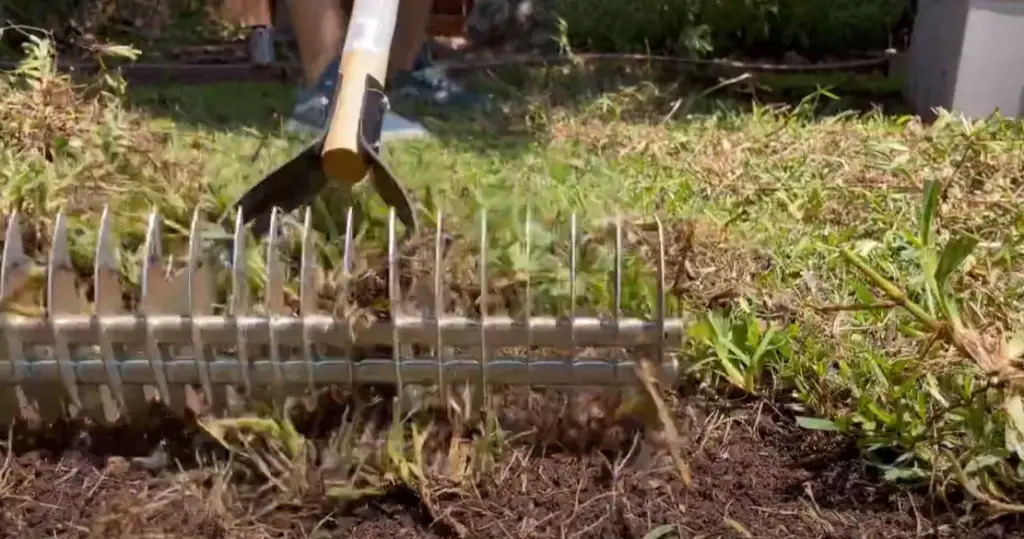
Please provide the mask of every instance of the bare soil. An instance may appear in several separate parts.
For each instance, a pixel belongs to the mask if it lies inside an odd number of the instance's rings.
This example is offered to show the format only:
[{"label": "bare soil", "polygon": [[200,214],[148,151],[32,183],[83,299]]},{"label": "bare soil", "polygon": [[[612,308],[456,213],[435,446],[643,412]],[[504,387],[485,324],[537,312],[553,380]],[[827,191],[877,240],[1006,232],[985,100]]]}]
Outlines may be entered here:
[{"label": "bare soil", "polygon": [[[217,470],[192,464],[181,467],[148,464],[152,459],[132,459],[150,451],[160,436],[124,433],[115,438],[69,434],[19,442],[17,450],[5,455],[0,473],[0,536],[12,538],[63,537],[116,538],[143,537],[178,538],[428,537],[507,538],[578,537],[582,538],[729,537],[802,538],[935,537],[984,538],[1023,537],[1019,521],[967,518],[923,494],[883,486],[859,457],[850,441],[836,434],[803,431],[767,405],[710,405],[698,398],[677,398],[674,405],[680,425],[687,425],[685,454],[693,471],[693,487],[687,490],[673,468],[635,428],[592,424],[592,432],[553,432],[554,425],[534,425],[532,443],[511,445],[491,472],[469,488],[439,482],[420,493],[400,488],[384,496],[344,507],[312,493],[307,500],[277,499],[263,484],[239,479],[225,484]],[[181,425],[164,425],[167,446],[185,447],[191,433]],[[515,411],[507,408],[502,421],[516,429]]]}]

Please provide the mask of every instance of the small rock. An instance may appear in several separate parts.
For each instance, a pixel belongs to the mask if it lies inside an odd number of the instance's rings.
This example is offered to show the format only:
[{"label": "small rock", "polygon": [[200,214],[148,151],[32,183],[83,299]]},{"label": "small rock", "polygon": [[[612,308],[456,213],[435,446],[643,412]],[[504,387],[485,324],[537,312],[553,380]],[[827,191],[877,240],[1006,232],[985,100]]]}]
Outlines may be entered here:
[{"label": "small rock", "polygon": [[119,456],[112,456],[107,458],[106,465],[106,470],[112,475],[122,475],[128,472],[130,468],[130,464],[126,458]]}]

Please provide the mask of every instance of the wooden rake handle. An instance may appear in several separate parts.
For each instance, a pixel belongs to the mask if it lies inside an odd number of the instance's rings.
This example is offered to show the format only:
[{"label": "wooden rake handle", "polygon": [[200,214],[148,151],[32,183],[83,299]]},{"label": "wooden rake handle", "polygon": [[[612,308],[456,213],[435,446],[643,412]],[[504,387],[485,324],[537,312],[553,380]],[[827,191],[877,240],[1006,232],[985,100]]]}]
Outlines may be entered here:
[{"label": "wooden rake handle", "polygon": [[[329,178],[351,186],[360,182],[367,174],[370,164],[365,157],[360,142],[360,132],[366,92],[383,90],[400,0],[355,0],[339,67],[339,84],[337,85],[321,155],[322,168]],[[368,89],[368,80],[376,80],[379,89]]]}]

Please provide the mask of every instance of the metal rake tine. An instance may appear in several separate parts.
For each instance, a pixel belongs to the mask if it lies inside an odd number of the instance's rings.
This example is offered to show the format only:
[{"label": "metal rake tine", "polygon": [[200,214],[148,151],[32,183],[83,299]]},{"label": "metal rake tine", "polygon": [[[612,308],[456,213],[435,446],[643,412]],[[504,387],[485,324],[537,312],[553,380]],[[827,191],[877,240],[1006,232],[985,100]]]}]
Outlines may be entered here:
[{"label": "metal rake tine", "polygon": [[[245,254],[246,244],[245,225],[243,213],[241,209],[236,212],[236,217],[232,241],[231,286],[230,315],[236,319],[249,314],[249,287]],[[251,396],[253,388],[251,378],[247,338],[244,330],[239,328],[236,334],[236,346],[238,357],[238,368],[243,384],[243,390],[246,396]]]},{"label": "metal rake tine", "polygon": [[[615,221],[614,267],[613,282],[613,311],[612,316],[615,323],[616,333],[619,334],[622,315],[621,301],[622,297],[622,269],[623,247],[623,226],[621,214],[617,214]],[[617,365],[621,364],[623,357],[617,354],[615,360]]]},{"label": "metal rake tine", "polygon": [[[350,205],[347,209],[346,214],[346,224],[343,249],[343,273],[342,290],[340,297],[344,304],[346,311],[346,316],[349,304],[350,290],[352,278],[353,249],[354,233],[354,206]],[[351,337],[345,350],[348,358],[348,363],[349,379],[354,387],[356,384],[356,371],[353,363],[354,359],[354,343]]]},{"label": "metal rake tine", "polygon": [[[401,294],[398,272],[397,238],[396,227],[397,216],[395,209],[389,209],[388,225],[388,266],[389,270],[388,289],[389,308],[392,325],[392,358],[394,362],[395,375],[398,397],[404,396],[404,386],[402,376],[399,323],[401,316],[399,306]],[[397,402],[402,402],[400,398]]]},{"label": "metal rake tine", "polygon": [[31,260],[24,253],[19,213],[15,211],[9,216],[5,231],[3,254],[3,264],[0,268],[0,298],[5,298],[14,292],[12,280],[13,273],[23,268]]},{"label": "metal rake tine", "polygon": [[527,330],[526,354],[527,372],[529,373],[532,367],[530,357],[530,353],[533,346],[533,335],[531,322],[533,306],[531,285],[532,287],[532,210],[528,207],[526,211],[526,217],[524,229],[525,241],[524,249],[527,266],[525,273],[525,278],[524,319]]},{"label": "metal rake tine", "polygon": [[443,346],[443,335],[441,323],[444,307],[443,301],[444,297],[443,286],[444,282],[443,271],[443,210],[437,209],[436,222],[434,255],[434,316],[436,325],[435,336],[435,347],[437,363],[437,374],[443,402],[447,410],[448,396],[448,389],[444,378],[445,362]]},{"label": "metal rake tine", "polygon": [[486,413],[489,399],[488,382],[488,373],[489,353],[487,336],[488,320],[488,265],[487,261],[488,249],[488,217],[486,207],[480,210],[480,267],[479,271],[480,287],[480,347],[481,351],[480,368],[480,402],[482,411]]},{"label": "metal rake tine", "polygon": [[[78,309],[70,309],[66,307],[69,302],[73,303],[78,299],[74,284],[74,276],[70,273],[71,263],[67,237],[67,222],[63,212],[59,212],[56,216],[47,267],[47,288],[46,311],[48,316],[77,313]],[[73,413],[92,412],[93,410],[86,410],[79,392],[78,382],[75,372],[70,344],[56,323],[53,327],[54,345],[61,381],[72,409],[68,411]],[[99,398],[97,391],[92,391],[94,397]]]},{"label": "metal rake tine", "polygon": [[[141,309],[145,317],[149,316],[163,314],[159,300],[155,298],[157,284],[153,281],[164,277],[158,274],[162,259],[161,220],[158,212],[154,209],[149,216],[143,251],[142,268],[141,266],[142,282]],[[175,407],[180,403],[172,403],[163,359],[163,355],[155,336],[151,331],[147,331],[146,340],[146,348],[154,380],[160,399],[165,406]]]},{"label": "metal rake tine", "polygon": [[[203,236],[200,224],[201,211],[197,208],[194,212],[190,223],[188,249],[187,273],[189,312],[193,320],[198,316],[208,314],[210,297],[209,282],[207,278],[207,266],[203,257]],[[215,409],[220,406],[210,379],[209,360],[205,343],[199,328],[194,326],[192,333],[192,347],[201,388],[205,402],[209,406]]]},{"label": "metal rake tine", "polygon": [[[308,317],[317,313],[317,292],[315,288],[314,275],[316,268],[316,256],[313,239],[312,208],[306,207],[302,231],[302,238],[300,272],[300,317]],[[315,391],[315,345],[311,327],[304,323],[303,330],[303,360],[306,367],[308,389],[312,395]]]},{"label": "metal rake tine", "polygon": [[101,216],[95,249],[93,274],[94,302],[93,314],[99,328],[99,344],[108,384],[121,413],[131,414],[138,411],[144,411],[147,401],[142,386],[126,387],[122,379],[118,358],[126,348],[112,341],[101,319],[106,315],[116,315],[124,312],[121,301],[122,293],[119,277],[120,270],[113,241],[112,226],[112,218],[108,206],[104,206]]},{"label": "metal rake tine", "polygon": [[567,359],[569,370],[574,371],[577,352],[576,335],[577,301],[577,214],[573,211],[570,216],[570,240],[569,263],[569,293],[570,297],[569,318],[570,337],[569,341],[570,353]]},{"label": "metal rake tine", "polygon": [[615,236],[614,259],[614,281],[613,286],[614,300],[614,306],[613,315],[616,322],[620,320],[622,313],[621,303],[622,289],[622,269],[623,247],[623,224],[621,214],[617,214],[615,222]]},{"label": "metal rake tine", "polygon": [[663,221],[655,214],[655,220],[657,227],[658,249],[657,284],[657,303],[656,303],[658,331],[658,338],[656,348],[656,355],[659,366],[660,367],[665,358],[666,330],[665,332],[666,322],[665,279],[666,270],[665,255],[665,235]]},{"label": "metal rake tine", "polygon": [[0,299],[7,301],[14,301],[14,296],[19,290],[21,283],[17,282],[26,268],[32,261],[24,252],[20,222],[20,216],[16,211],[10,215],[6,228],[0,270]]},{"label": "metal rake tine", "polygon": [[[24,253],[19,215],[17,212],[13,212],[8,219],[5,233],[3,250],[0,256],[0,301],[13,302],[23,282],[27,266],[31,261]],[[3,334],[6,349],[0,352],[13,364],[14,378],[21,382],[15,385],[13,396],[6,394],[2,402],[4,417],[25,418],[26,413],[38,414],[29,396],[31,384],[23,382],[29,377],[23,361],[27,359],[22,338],[14,332],[7,330]]]},{"label": "metal rake tine", "polygon": [[266,240],[265,265],[267,276],[267,281],[264,298],[269,331],[269,355],[272,368],[274,398],[279,402],[283,402],[284,396],[284,385],[279,338],[274,323],[283,310],[284,276],[284,270],[279,251],[279,238],[281,230],[281,213],[279,207],[274,207],[271,212],[270,223]]}]

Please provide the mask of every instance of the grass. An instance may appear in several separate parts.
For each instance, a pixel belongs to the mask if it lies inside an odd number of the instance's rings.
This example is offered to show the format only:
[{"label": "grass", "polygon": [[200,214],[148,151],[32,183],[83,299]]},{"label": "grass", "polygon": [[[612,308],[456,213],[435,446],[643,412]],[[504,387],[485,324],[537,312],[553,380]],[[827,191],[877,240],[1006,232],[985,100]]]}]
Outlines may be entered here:
[{"label": "grass", "polygon": [[[856,440],[861,456],[891,482],[944,495],[966,491],[974,502],[994,513],[1020,513],[1024,420],[1019,378],[1024,306],[1024,210],[1014,203],[1024,185],[1024,124],[995,118],[971,123],[946,114],[929,126],[910,116],[849,110],[842,88],[814,91],[794,105],[772,104],[771,81],[742,81],[696,100],[704,85],[659,79],[642,70],[599,74],[572,66],[500,74],[480,83],[507,98],[488,118],[434,115],[439,140],[407,143],[387,158],[430,210],[443,212],[447,230],[457,231],[463,248],[452,255],[450,279],[471,289],[477,267],[466,251],[475,249],[481,212],[488,212],[489,262],[496,281],[519,283],[528,271],[539,308],[565,311],[571,302],[565,276],[569,214],[575,212],[590,238],[601,238],[600,223],[619,213],[634,224],[658,215],[666,224],[670,309],[696,317],[685,351],[686,380],[721,398],[767,403],[792,415],[806,429],[845,432]],[[138,257],[148,211],[156,204],[167,223],[168,252],[181,252],[193,209],[216,221],[243,190],[299,146],[279,135],[272,114],[287,105],[287,89],[259,86],[180,88],[133,92],[127,108],[116,86],[69,94],[64,82],[31,63],[13,79],[19,91],[3,93],[1,131],[0,168],[6,178],[0,201],[24,215],[37,253],[44,253],[54,214],[67,212],[76,264],[88,268],[100,206],[109,203],[123,247],[121,265],[128,282],[138,284]],[[493,470],[496,455],[511,443],[491,424],[477,437],[446,434],[441,448],[431,444],[440,424],[415,411],[406,417],[395,407],[392,428],[377,432],[355,411],[325,447],[304,439],[285,421],[271,418],[221,420],[205,425],[235,459],[244,459],[281,494],[300,499],[313,488],[307,477],[311,451],[334,455],[328,495],[350,499],[405,485],[429,502],[436,488],[466,485]],[[607,250],[594,249],[579,258],[579,303],[584,308],[606,311],[612,300],[606,276],[612,268]],[[652,313],[651,254],[641,250],[627,259],[623,307],[641,317]],[[477,425],[469,394],[446,404],[445,430],[467,433]],[[368,197],[372,219],[358,243],[369,273],[383,237],[379,206]],[[339,277],[338,253],[329,236],[322,246],[328,270],[320,281],[326,307],[337,307],[332,293]],[[254,292],[266,285],[260,254],[253,245],[249,258]],[[82,114],[60,123],[51,120],[70,103]],[[528,214],[534,223],[528,257],[523,230]],[[633,246],[644,245],[641,227],[636,228]],[[650,424],[666,428],[664,411]]]}]

